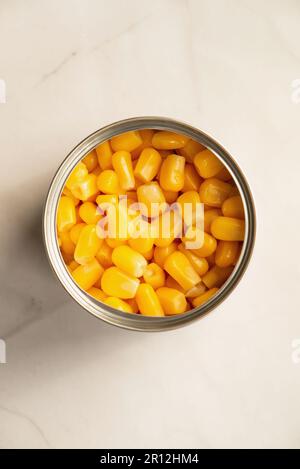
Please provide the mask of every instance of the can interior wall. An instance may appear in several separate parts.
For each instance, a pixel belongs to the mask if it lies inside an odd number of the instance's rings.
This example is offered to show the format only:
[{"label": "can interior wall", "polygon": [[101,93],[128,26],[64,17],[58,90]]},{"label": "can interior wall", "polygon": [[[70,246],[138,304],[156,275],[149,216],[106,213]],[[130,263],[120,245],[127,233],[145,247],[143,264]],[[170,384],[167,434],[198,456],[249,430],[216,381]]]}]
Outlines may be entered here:
[{"label": "can interior wall", "polygon": [[[237,164],[226,150],[211,137],[200,130],[173,119],[158,117],[136,117],[117,122],[98,130],[86,138],[73,149],[65,159],[57,171],[50,186],[44,208],[43,231],[45,247],[51,265],[58,278],[71,297],[86,310],[95,316],[111,324],[128,329],[142,331],[158,331],[174,329],[187,324],[203,316],[220,304],[233,290],[241,278],[249,262],[254,245],[255,235],[255,209],[250,189],[244,176]],[[203,305],[180,315],[163,317],[150,317],[120,312],[96,300],[79,288],[73,280],[64,263],[58,244],[56,234],[56,214],[58,202],[66,180],[71,171],[82,158],[101,143],[121,133],[133,130],[140,130],[146,128],[177,132],[199,142],[212,151],[223,163],[231,174],[239,190],[243,201],[245,214],[245,238],[239,260],[231,275],[214,296]]]}]

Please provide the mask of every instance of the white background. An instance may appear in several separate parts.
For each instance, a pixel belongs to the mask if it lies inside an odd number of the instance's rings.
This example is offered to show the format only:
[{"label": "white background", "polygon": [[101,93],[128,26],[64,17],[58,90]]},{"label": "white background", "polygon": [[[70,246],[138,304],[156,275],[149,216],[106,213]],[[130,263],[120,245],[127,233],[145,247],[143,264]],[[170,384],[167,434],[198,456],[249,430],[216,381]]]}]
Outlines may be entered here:
[{"label": "white background", "polygon": [[[300,447],[300,363],[292,360],[292,340],[300,339],[299,262],[299,157],[300,91],[296,88],[300,74],[300,4],[297,0],[111,0],[0,0],[0,79],[6,80],[6,104],[0,104],[0,142],[1,168],[0,293],[1,297],[0,336],[7,341],[7,364],[0,364],[0,447],[73,447]],[[75,144],[93,131],[113,121],[138,115],[163,115],[185,121],[211,134],[227,148],[246,174],[255,198],[258,220],[257,240],[252,261],[242,282],[226,302],[202,320],[183,329],[165,333],[138,333],[117,329],[92,317],[73,302],[55,279],[46,260],[41,240],[42,205],[51,179],[58,165]]]}]

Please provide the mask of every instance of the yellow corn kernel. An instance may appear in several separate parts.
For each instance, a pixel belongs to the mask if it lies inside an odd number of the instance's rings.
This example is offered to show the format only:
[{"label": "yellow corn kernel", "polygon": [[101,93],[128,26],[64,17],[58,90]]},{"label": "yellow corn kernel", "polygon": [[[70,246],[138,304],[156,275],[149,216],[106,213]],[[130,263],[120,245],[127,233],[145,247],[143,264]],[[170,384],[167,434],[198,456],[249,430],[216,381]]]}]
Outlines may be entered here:
[{"label": "yellow corn kernel", "polygon": [[103,242],[100,247],[95,256],[102,266],[105,268],[111,267],[113,264],[112,260],[112,256],[113,248],[112,248],[108,245],[106,241],[103,241]]},{"label": "yellow corn kernel", "polygon": [[182,231],[182,220],[180,212],[172,210],[164,213],[154,220],[151,225],[151,230],[155,245],[162,248],[167,246],[171,244],[174,240],[180,236]]},{"label": "yellow corn kernel", "polygon": [[245,221],[240,219],[228,217],[224,217],[220,216],[213,221],[211,225],[211,231],[214,237],[220,240],[227,241],[244,241],[245,225]]},{"label": "yellow corn kernel", "polygon": [[67,269],[71,272],[76,269],[79,265],[75,260],[74,260],[70,262],[67,267],[69,268]]},{"label": "yellow corn kernel", "polygon": [[142,139],[142,144],[134,150],[131,153],[133,161],[134,160],[136,160],[144,149],[152,146],[152,138],[154,134],[154,131],[150,129],[144,129],[139,131],[139,133]]},{"label": "yellow corn kernel", "polygon": [[88,176],[88,172],[87,168],[84,163],[80,162],[75,167],[70,174],[66,182],[66,186],[69,190],[73,191],[74,188],[80,183]]},{"label": "yellow corn kernel", "polygon": [[233,266],[230,266],[222,268],[216,265],[215,265],[203,276],[202,280],[206,287],[210,289],[214,287],[220,287],[231,274],[233,270]]},{"label": "yellow corn kernel", "polygon": [[223,214],[225,217],[229,217],[243,219],[244,217],[244,210],[243,203],[241,197],[238,195],[229,198],[225,200],[222,206],[222,210]]},{"label": "yellow corn kernel", "polygon": [[102,217],[103,216],[99,213],[97,205],[91,202],[84,202],[79,208],[79,214],[82,220],[87,224],[97,224],[97,223]]},{"label": "yellow corn kernel", "polygon": [[186,311],[187,302],[184,294],[178,290],[166,287],[161,287],[156,290],[156,293],[164,311],[165,315],[172,315],[181,314]]},{"label": "yellow corn kernel", "polygon": [[214,209],[206,210],[204,213],[204,229],[207,233],[211,234],[211,225],[214,219],[222,215],[222,211],[220,209],[216,208]]},{"label": "yellow corn kernel", "polygon": [[142,276],[147,265],[147,261],[141,254],[134,250],[130,247],[126,245],[122,245],[124,246],[119,246],[114,249],[112,255],[112,260],[115,265],[122,270],[130,275],[134,277],[140,277]]},{"label": "yellow corn kernel", "polygon": [[[148,217],[153,216],[157,216],[161,212],[165,210],[165,206],[166,202],[164,195],[161,188],[157,182],[150,182],[142,185],[137,188],[137,192],[138,202],[143,205],[141,209],[142,214]],[[155,208],[152,204],[158,204]]]},{"label": "yellow corn kernel", "polygon": [[[204,232],[203,235],[203,243],[201,247],[195,249],[191,249],[192,252],[197,256],[202,258],[203,257],[207,257],[211,255],[216,249],[217,247],[217,243],[216,239],[212,236]],[[185,239],[185,243],[193,241],[193,240],[186,238]]]},{"label": "yellow corn kernel", "polygon": [[59,201],[58,205],[57,214],[57,228],[58,232],[68,231],[76,222],[76,215],[75,206],[73,201],[70,197],[66,196],[62,196]]},{"label": "yellow corn kernel", "polygon": [[138,288],[136,295],[136,300],[141,314],[148,316],[164,316],[164,312],[157,295],[153,288],[150,284],[142,283]]},{"label": "yellow corn kernel", "polygon": [[160,287],[162,287],[165,283],[165,275],[164,271],[158,264],[154,263],[149,263],[145,268],[143,275],[144,280],[146,283],[151,285],[155,290]]},{"label": "yellow corn kernel", "polygon": [[116,207],[118,204],[118,195],[114,194],[100,194],[102,195],[98,195],[96,199],[96,203],[98,206],[100,211],[107,211],[112,206]]},{"label": "yellow corn kernel", "polygon": [[196,220],[199,220],[203,214],[203,206],[201,205],[199,193],[195,191],[187,191],[182,194],[178,197],[177,202],[180,206],[182,211],[182,215],[184,222],[188,225],[196,222]]},{"label": "yellow corn kernel", "polygon": [[186,298],[191,299],[195,298],[203,294],[207,289],[203,282],[200,282],[200,283],[193,287],[185,293],[186,297]]},{"label": "yellow corn kernel", "polygon": [[152,181],[158,173],[162,160],[161,156],[158,151],[153,148],[146,148],[142,150],[134,170],[134,176],[144,183]]},{"label": "yellow corn kernel", "polygon": [[127,245],[127,239],[121,238],[113,238],[108,237],[106,240],[107,245],[113,249],[120,246]]},{"label": "yellow corn kernel", "polygon": [[143,142],[139,132],[137,131],[129,131],[116,136],[111,139],[111,146],[114,151],[115,152],[124,150],[130,152],[134,150],[140,146]]},{"label": "yellow corn kernel", "polygon": [[226,182],[232,179],[232,177],[230,173],[224,165],[223,168],[216,174],[216,178]]},{"label": "yellow corn kernel", "polygon": [[113,266],[104,271],[101,280],[101,287],[104,292],[109,296],[115,296],[122,299],[129,299],[135,297],[139,286],[140,281],[135,277],[133,277],[124,272],[117,267]]},{"label": "yellow corn kernel", "polygon": [[192,191],[199,191],[200,185],[203,181],[202,179],[197,172],[193,164],[187,164],[185,165],[184,174],[184,185],[182,189],[183,192]]},{"label": "yellow corn kernel", "polygon": [[67,196],[73,200],[75,208],[76,207],[77,207],[80,201],[79,199],[75,197],[69,189],[65,186],[63,190],[62,194]]},{"label": "yellow corn kernel", "polygon": [[166,246],[162,247],[155,247],[154,252],[154,260],[156,264],[163,268],[164,267],[164,263],[168,256],[177,250],[177,245],[174,241],[172,243]]},{"label": "yellow corn kernel", "polygon": [[209,267],[207,260],[204,258],[199,257],[192,252],[194,251],[185,248],[183,243],[178,244],[178,248],[188,259],[192,265],[195,270],[200,276],[201,277],[208,271]]},{"label": "yellow corn kernel", "polygon": [[95,150],[93,150],[83,158],[82,161],[84,163],[88,170],[88,172],[90,172],[94,171],[98,164],[98,162],[97,155]]},{"label": "yellow corn kernel", "polygon": [[133,313],[137,314],[139,311],[139,309],[136,301],[135,298],[130,299],[126,300],[126,303],[128,303],[132,310],[132,314]]},{"label": "yellow corn kernel", "polygon": [[220,172],[223,168],[223,164],[211,151],[207,149],[208,150],[201,151],[195,155],[193,163],[199,175],[203,178],[211,178]]},{"label": "yellow corn kernel", "polygon": [[99,301],[103,302],[107,297],[107,296],[101,289],[94,287],[93,287],[88,290],[87,289],[87,293]]},{"label": "yellow corn kernel", "polygon": [[189,138],[179,134],[173,132],[165,131],[158,131],[153,135],[152,140],[152,144],[154,148],[164,150],[173,150],[177,149],[182,148],[185,146],[189,139]]},{"label": "yellow corn kernel", "polygon": [[103,300],[103,303],[115,309],[128,313],[133,313],[133,311],[130,305],[125,301],[119,298],[115,297],[108,297]]},{"label": "yellow corn kernel", "polygon": [[177,200],[178,196],[178,190],[177,192],[169,191],[164,191],[163,189],[163,193],[165,197],[165,199],[168,204],[172,204],[173,203]]},{"label": "yellow corn kernel", "polygon": [[135,181],[132,164],[131,155],[128,151],[118,151],[112,155],[112,161],[113,167],[118,177],[120,187],[125,191],[133,190],[135,186]]},{"label": "yellow corn kernel", "polygon": [[153,258],[154,248],[153,246],[150,250],[145,253],[143,253],[143,255],[147,261],[151,260]]},{"label": "yellow corn kernel", "polygon": [[163,161],[161,166],[159,179],[161,188],[167,191],[173,191],[173,192],[182,190],[184,183],[184,176],[185,158],[179,155],[175,154],[169,154]]},{"label": "yellow corn kernel", "polygon": [[72,227],[69,233],[72,241],[75,245],[77,244],[80,234],[82,230],[86,225],[86,223],[78,223]]},{"label": "yellow corn kernel", "polygon": [[165,286],[169,288],[171,288],[179,291],[185,294],[186,290],[182,288],[179,284],[174,278],[169,275],[166,278]]},{"label": "yellow corn kernel", "polygon": [[166,258],[164,265],[164,268],[170,276],[171,275],[186,291],[201,281],[200,277],[193,267],[188,259],[181,251],[176,251]]},{"label": "yellow corn kernel", "polygon": [[85,201],[89,200],[94,197],[98,193],[97,180],[97,176],[91,173],[83,180],[83,181],[79,183],[72,189],[71,189],[73,194],[78,198],[83,201]]},{"label": "yellow corn kernel", "polygon": [[104,269],[95,258],[87,264],[81,265],[72,272],[72,276],[76,283],[85,291],[91,289],[103,273]]},{"label": "yellow corn kernel", "polygon": [[196,307],[203,305],[205,303],[218,292],[218,288],[212,288],[194,299],[192,302],[193,306]]},{"label": "yellow corn kernel", "polygon": [[100,167],[103,171],[108,169],[112,169],[112,155],[113,153],[111,149],[109,141],[105,141],[96,148],[97,158],[98,156],[98,162]]},{"label": "yellow corn kernel", "polygon": [[199,191],[201,202],[202,202],[213,207],[221,207],[223,203],[229,195],[232,188],[231,184],[226,183],[215,178],[206,179],[201,185]]},{"label": "yellow corn kernel", "polygon": [[98,177],[102,170],[98,164],[97,166],[92,172],[92,174],[96,175]]},{"label": "yellow corn kernel", "polygon": [[153,241],[154,240],[149,237],[145,238],[139,237],[141,238],[133,238],[128,240],[128,243],[131,248],[140,253],[144,255],[145,254],[147,253],[152,249],[153,245]]},{"label": "yellow corn kernel", "polygon": [[64,254],[73,255],[75,250],[75,245],[71,239],[70,236],[70,232],[62,232],[60,233],[61,245],[61,249]]},{"label": "yellow corn kernel", "polygon": [[215,255],[215,261],[216,265],[223,268],[223,267],[227,267],[234,264],[236,262],[239,252],[239,243],[236,241],[220,241],[218,244]]},{"label": "yellow corn kernel", "polygon": [[177,153],[185,157],[188,162],[193,163],[193,158],[194,160],[195,155],[201,151],[205,150],[205,147],[201,144],[191,139],[190,139],[183,148],[177,150]]},{"label": "yellow corn kernel", "polygon": [[103,243],[103,239],[98,237],[96,225],[86,225],[81,231],[79,237],[75,250],[74,255],[74,259],[80,264],[84,264],[89,263],[93,259],[100,248],[101,244]]},{"label": "yellow corn kernel", "polygon": [[118,194],[120,190],[119,182],[117,174],[115,171],[108,169],[103,171],[102,172],[97,178],[97,186],[99,190],[105,194]]}]

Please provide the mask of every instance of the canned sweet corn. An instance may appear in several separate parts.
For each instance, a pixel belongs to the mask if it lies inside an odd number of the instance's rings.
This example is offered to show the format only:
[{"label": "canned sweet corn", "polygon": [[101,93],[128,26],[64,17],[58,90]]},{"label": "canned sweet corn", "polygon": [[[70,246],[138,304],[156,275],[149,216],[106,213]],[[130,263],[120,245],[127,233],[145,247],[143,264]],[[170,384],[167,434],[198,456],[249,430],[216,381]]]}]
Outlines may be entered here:
[{"label": "canned sweet corn", "polygon": [[[170,119],[154,117],[143,117],[125,120],[100,129],[80,143],[67,157],[58,170],[49,189],[44,212],[44,240],[50,262],[60,281],[73,298],[89,312],[109,323],[129,329],[154,331],[176,328],[195,320],[214,308],[231,292],[242,276],[250,259],[255,237],[255,210],[249,187],[241,171],[232,158],[217,142],[203,132],[185,124]],[[105,228],[113,219],[115,224],[113,233]],[[167,236],[162,228],[167,221],[168,229]],[[131,205],[122,205],[125,199]]]}]

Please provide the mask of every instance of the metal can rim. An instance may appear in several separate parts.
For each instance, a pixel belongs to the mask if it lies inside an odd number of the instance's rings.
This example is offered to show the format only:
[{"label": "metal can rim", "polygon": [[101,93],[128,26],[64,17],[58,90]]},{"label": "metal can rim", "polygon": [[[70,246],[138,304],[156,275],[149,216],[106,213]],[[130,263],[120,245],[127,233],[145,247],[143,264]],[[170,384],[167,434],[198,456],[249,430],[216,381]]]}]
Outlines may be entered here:
[{"label": "metal can rim", "polygon": [[[228,151],[213,138],[201,130],[180,121],[165,117],[148,116],[150,117],[135,117],[115,122],[96,131],[81,141],[66,157],[56,172],[50,185],[44,206],[43,225],[43,235],[44,243],[49,262],[60,282],[74,300],[90,313],[106,322],[126,329],[140,331],[158,331],[174,329],[188,324],[202,317],[221,304],[237,285],[241,279],[248,265],[254,247],[256,227],[256,219],[254,201],[247,181],[238,165]],[[56,237],[56,213],[58,201],[68,176],[77,163],[88,153],[101,143],[119,134],[132,130],[139,130],[148,128],[171,131],[185,135],[199,142],[215,153],[231,174],[239,190],[243,201],[245,212],[245,238],[239,260],[231,275],[214,296],[205,304],[180,315],[163,317],[149,317],[125,313],[116,310],[94,299],[76,285],[65,265],[59,249]]]}]

